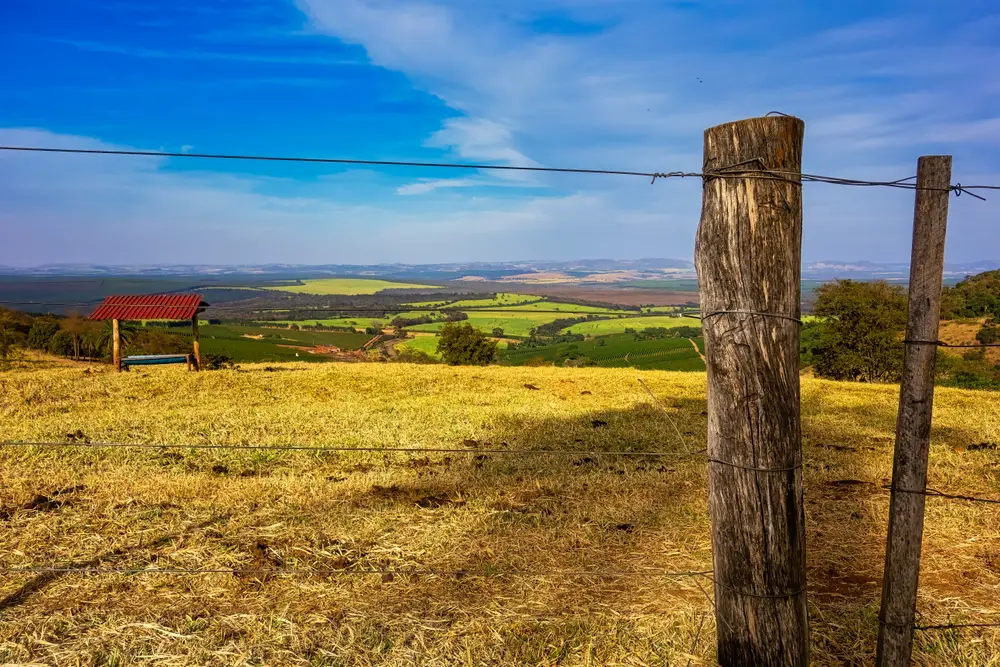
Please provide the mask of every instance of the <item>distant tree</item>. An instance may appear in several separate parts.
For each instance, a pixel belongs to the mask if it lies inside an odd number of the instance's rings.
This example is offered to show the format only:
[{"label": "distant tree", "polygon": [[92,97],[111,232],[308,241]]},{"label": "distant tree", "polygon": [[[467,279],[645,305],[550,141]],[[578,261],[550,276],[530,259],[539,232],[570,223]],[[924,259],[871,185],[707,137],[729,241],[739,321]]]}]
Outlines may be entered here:
[{"label": "distant tree", "polygon": [[497,343],[491,340],[482,332],[468,324],[461,325],[453,323],[448,323],[442,328],[437,349],[446,363],[453,365],[488,365],[497,358]]},{"label": "distant tree", "polygon": [[[113,326],[113,322],[109,320],[104,322],[97,336],[97,348],[99,356],[111,357],[113,353],[114,333]],[[122,347],[130,345],[138,330],[136,326],[130,323],[121,322],[119,328],[119,336]]]},{"label": "distant tree", "polygon": [[60,329],[66,332],[70,337],[72,342],[74,359],[79,360],[80,356],[80,346],[82,338],[87,331],[88,327],[88,323],[86,319],[78,313],[71,312],[59,322]]},{"label": "distant tree", "polygon": [[139,330],[128,343],[128,353],[133,354],[181,354],[191,352],[191,341],[187,336],[169,332],[161,328],[144,328]]},{"label": "distant tree", "polygon": [[941,309],[943,319],[949,319],[967,317],[981,317],[992,314],[996,317],[1000,317],[1000,270],[992,270],[975,275],[966,278],[954,286],[946,287],[943,292]]},{"label": "distant tree", "polygon": [[61,329],[58,321],[50,317],[41,317],[33,320],[27,336],[27,342],[28,346],[35,349],[44,350],[48,348],[49,340]]},{"label": "distant tree", "polygon": [[68,357],[72,356],[74,352],[74,348],[72,336],[66,330],[59,330],[49,340],[46,348],[48,352],[58,355]]},{"label": "distant tree", "polygon": [[494,327],[492,331],[492,336],[497,338],[501,338],[504,336],[504,332],[503,328],[499,327]]},{"label": "distant tree", "polygon": [[902,287],[881,281],[865,282],[840,280],[820,286],[816,291],[817,298],[813,313],[820,319],[815,328],[810,327],[809,346],[816,374],[822,377],[841,380],[859,380],[869,382],[886,382],[898,380],[902,365],[902,336],[905,328],[907,307],[905,293]]},{"label": "distant tree", "polygon": [[984,323],[983,327],[979,331],[976,336],[977,341],[985,345],[991,345],[1000,342],[1000,323],[996,317],[994,317]]},{"label": "distant tree", "polygon": [[4,309],[0,309],[0,361],[7,360],[14,352],[16,346],[24,343],[24,335],[20,329],[21,319],[18,315],[11,311]]}]

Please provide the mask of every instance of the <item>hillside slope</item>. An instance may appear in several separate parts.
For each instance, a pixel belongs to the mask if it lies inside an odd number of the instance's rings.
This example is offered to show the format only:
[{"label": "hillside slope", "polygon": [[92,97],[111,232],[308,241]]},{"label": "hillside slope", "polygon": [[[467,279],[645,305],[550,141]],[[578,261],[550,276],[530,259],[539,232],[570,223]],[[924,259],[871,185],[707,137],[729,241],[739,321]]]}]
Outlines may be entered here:
[{"label": "hillside slope", "polygon": [[[78,366],[0,372],[0,431],[3,439],[188,444],[208,443],[562,451],[558,454],[310,452],[0,448],[0,565],[7,568],[43,565],[113,568],[255,569],[252,573],[114,574],[7,573],[0,576],[0,663],[350,665],[401,664],[683,664],[694,646],[695,664],[713,664],[714,632],[708,579],[661,575],[711,569],[704,459],[678,455],[705,447],[704,374],[643,371],[643,378],[678,425],[684,443],[629,370],[352,364],[291,365],[200,373],[164,367],[121,374]],[[897,388],[804,380],[803,400],[810,601],[814,665],[868,664],[874,651],[887,506]],[[1000,512],[995,507],[928,498],[920,608],[922,624],[1000,621]],[[938,389],[929,484],[939,490],[996,497],[1000,481],[1000,423],[995,394]],[[920,664],[983,665],[1000,653],[1000,631],[986,629],[917,633]],[[661,451],[672,456],[600,456],[573,451]],[[272,570],[350,570],[356,574],[272,575]],[[402,570],[440,571],[404,576]]]}]

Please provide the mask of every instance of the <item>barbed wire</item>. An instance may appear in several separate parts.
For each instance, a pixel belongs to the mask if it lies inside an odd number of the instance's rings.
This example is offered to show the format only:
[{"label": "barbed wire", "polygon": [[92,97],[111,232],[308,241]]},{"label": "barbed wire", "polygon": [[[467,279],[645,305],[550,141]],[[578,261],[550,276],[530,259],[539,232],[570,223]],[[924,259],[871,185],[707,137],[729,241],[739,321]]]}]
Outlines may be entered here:
[{"label": "barbed wire", "polygon": [[[964,193],[982,200],[986,199],[971,190],[1000,190],[1000,185],[964,185],[957,183],[946,188],[923,188],[914,183],[915,175],[893,180],[864,180],[769,169],[764,167],[757,169],[736,169],[737,165],[707,172],[687,171],[652,172],[644,171],[589,168],[574,168],[514,165],[478,164],[424,161],[378,160],[260,155],[101,149],[62,148],[28,146],[0,146],[2,151],[21,152],[157,157],[326,164],[505,171],[616,175],[650,178],[653,184],[659,179],[684,178],[701,178],[709,180],[719,178],[751,178],[786,181],[795,184],[810,182],[863,187],[887,187],[914,190],[920,189],[953,192],[958,196]],[[763,162],[756,158],[740,164]]]},{"label": "barbed wire", "polygon": [[408,576],[446,576],[460,578],[541,577],[585,577],[608,578],[649,577],[658,578],[678,578],[711,576],[712,570],[696,571],[624,570],[620,571],[588,570],[449,570],[432,568],[420,569],[358,569],[354,570],[341,568],[180,568],[76,567],[66,566],[28,566],[24,567],[0,567],[0,573],[11,574],[130,574],[202,575],[207,574],[228,574],[235,575],[257,574],[299,576],[375,575]]},{"label": "barbed wire", "polygon": [[317,453],[330,452],[344,453],[349,452],[372,453],[400,453],[423,454],[434,453],[461,454],[556,455],[569,456],[610,456],[683,458],[700,454],[695,452],[632,451],[628,450],[582,450],[491,448],[471,447],[467,448],[423,447],[408,448],[404,447],[315,446],[299,445],[265,445],[196,444],[124,443],[109,442],[55,441],[21,441],[10,440],[0,442],[0,447],[31,448],[126,449],[161,450],[226,450],[249,451],[261,450],[276,451],[313,452]]},{"label": "barbed wire", "polygon": [[883,485],[882,488],[891,492],[895,492],[928,496],[954,500],[1000,505],[1000,500],[957,494],[945,493],[932,488],[928,488],[924,490],[917,490],[897,488],[891,485]]}]

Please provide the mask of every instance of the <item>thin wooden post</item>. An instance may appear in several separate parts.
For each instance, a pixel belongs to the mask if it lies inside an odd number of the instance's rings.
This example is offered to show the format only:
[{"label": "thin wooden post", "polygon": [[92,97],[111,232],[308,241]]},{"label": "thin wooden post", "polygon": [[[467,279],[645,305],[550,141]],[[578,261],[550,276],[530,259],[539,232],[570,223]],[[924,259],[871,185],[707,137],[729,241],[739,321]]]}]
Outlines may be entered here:
[{"label": "thin wooden post", "polygon": [[908,303],[908,317],[896,435],[884,577],[876,660],[880,667],[910,666],[920,562],[928,463],[934,387],[935,359],[940,316],[944,254],[951,176],[952,156],[923,156],[918,162]]},{"label": "thin wooden post", "polygon": [[113,363],[116,371],[121,372],[121,356],[120,349],[121,345],[120,328],[120,324],[118,319],[112,319],[112,330]]},{"label": "thin wooden post", "polygon": [[194,366],[196,371],[200,370],[201,364],[200,353],[199,330],[198,316],[195,313],[192,317],[193,346],[194,358]]},{"label": "thin wooden post", "polygon": [[799,372],[800,277],[802,214],[800,177],[804,122],[791,116],[744,119],[705,131],[703,209],[697,237],[696,256],[706,350],[708,405],[709,510],[711,519],[719,664],[725,666],[803,666],[808,664],[808,620],[805,587],[805,542],[801,454]]}]

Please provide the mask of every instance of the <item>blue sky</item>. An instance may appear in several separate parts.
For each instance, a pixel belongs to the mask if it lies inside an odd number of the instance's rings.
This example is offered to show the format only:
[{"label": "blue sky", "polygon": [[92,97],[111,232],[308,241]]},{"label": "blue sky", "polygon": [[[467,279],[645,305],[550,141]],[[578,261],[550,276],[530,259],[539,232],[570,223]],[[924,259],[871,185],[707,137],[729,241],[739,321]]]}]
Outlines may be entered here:
[{"label": "blue sky", "polygon": [[[953,153],[956,181],[1000,183],[1000,7],[992,0],[941,2],[617,0],[199,0],[149,1],[11,0],[0,4],[0,140],[1,144],[472,162],[666,171],[700,169],[702,130],[714,124],[779,110],[806,120],[805,171],[872,179],[912,175],[919,154]],[[174,159],[0,153],[0,265],[20,266],[59,262],[122,263],[365,263],[657,256],[691,258],[700,207],[700,183],[603,176],[540,175],[218,162]],[[912,192],[805,185],[804,259],[907,260],[912,219]],[[984,203],[967,196],[952,200],[947,256],[950,261],[1000,260],[1000,195]]]}]

